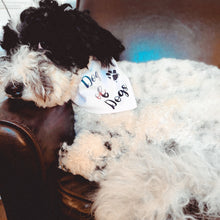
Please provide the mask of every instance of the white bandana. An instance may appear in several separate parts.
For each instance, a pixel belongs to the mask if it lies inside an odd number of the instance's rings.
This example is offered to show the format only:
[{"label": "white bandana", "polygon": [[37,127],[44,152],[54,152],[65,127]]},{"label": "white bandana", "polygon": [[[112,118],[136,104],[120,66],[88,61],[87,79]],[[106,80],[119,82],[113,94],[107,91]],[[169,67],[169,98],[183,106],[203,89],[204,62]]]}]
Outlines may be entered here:
[{"label": "white bandana", "polygon": [[74,101],[77,105],[83,108],[87,111],[93,113],[101,114],[122,112],[123,111],[131,110],[137,107],[136,101],[134,95],[134,93],[129,80],[122,72],[119,68],[116,61],[112,59],[112,64],[114,64],[107,68],[102,68],[100,62],[94,60],[90,60],[88,67],[88,71],[83,74],[79,85],[78,90],[76,97]]}]

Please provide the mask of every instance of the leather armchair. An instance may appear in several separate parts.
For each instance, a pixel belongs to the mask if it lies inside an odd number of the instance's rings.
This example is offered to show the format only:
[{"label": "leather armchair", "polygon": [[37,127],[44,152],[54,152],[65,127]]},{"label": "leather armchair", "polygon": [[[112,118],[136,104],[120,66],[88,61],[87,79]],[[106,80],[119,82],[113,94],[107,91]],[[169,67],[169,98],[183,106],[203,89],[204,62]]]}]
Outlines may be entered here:
[{"label": "leather armchair", "polygon": [[[74,138],[74,114],[70,103],[52,108],[43,109],[36,107],[33,103],[20,100],[13,100],[7,99],[0,103],[0,191],[6,210],[8,220],[55,220],[92,219],[90,208],[92,203],[88,196],[98,188],[97,184],[86,180],[79,176],[75,176],[58,169],[57,152],[63,141],[72,142]],[[149,0],[81,0],[76,3],[79,10],[90,10],[91,16],[95,18],[99,24],[108,29],[124,42],[126,50],[120,58],[137,62],[158,59],[164,57],[171,57],[196,60],[215,65],[220,67],[220,0],[205,1],[197,0],[157,0],[153,1]],[[196,210],[196,203],[194,207],[190,207],[189,211]]]}]

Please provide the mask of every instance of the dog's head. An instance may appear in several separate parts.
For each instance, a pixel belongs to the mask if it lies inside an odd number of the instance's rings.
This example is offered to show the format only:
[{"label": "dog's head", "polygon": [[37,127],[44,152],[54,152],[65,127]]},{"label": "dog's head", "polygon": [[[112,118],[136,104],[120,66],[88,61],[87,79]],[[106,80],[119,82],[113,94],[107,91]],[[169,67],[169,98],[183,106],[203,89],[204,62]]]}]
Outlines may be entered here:
[{"label": "dog's head", "polygon": [[59,68],[50,61],[43,52],[39,52],[31,50],[27,45],[22,45],[11,57],[2,57],[0,61],[0,83],[1,87],[9,97],[14,98],[20,98],[24,100],[30,101],[34,101],[38,106],[43,107],[50,107],[63,104],[73,97],[76,92],[79,81],[79,76],[71,71],[63,70]]},{"label": "dog's head", "polygon": [[23,11],[20,16],[20,20],[15,25],[13,22],[9,22],[4,28],[3,40],[1,43],[2,48],[6,50],[8,55],[14,53],[14,50],[19,48],[20,45],[27,45],[34,50],[43,49],[46,51],[45,55],[53,62],[57,65],[69,69],[72,67],[83,68],[87,66],[90,56],[97,58],[105,66],[111,63],[112,58],[118,60],[121,52],[125,49],[119,40],[114,37],[110,32],[101,27],[90,17],[88,11],[81,12],[76,9],[71,9],[71,5],[67,4],[58,5],[57,1],[51,0],[41,0],[39,3],[39,7],[31,7]]},{"label": "dog's head", "polygon": [[[57,1],[49,0],[41,0],[38,7],[31,7],[23,11],[20,15],[19,21],[15,22],[10,21],[4,28],[3,39],[0,46],[7,51],[7,58],[0,59],[0,84],[9,97],[18,98],[34,101],[37,105],[45,107],[62,104],[72,97],[72,93],[75,93],[74,88],[79,84],[75,82],[79,79],[74,75],[79,69],[86,68],[89,61],[90,55],[100,61],[103,66],[107,66],[111,64],[112,58],[118,59],[120,54],[124,49],[120,41],[113,36],[110,32],[101,27],[91,18],[87,12],[81,12],[75,9],[73,10],[69,4],[58,5]],[[76,83],[75,87],[72,83]]]}]

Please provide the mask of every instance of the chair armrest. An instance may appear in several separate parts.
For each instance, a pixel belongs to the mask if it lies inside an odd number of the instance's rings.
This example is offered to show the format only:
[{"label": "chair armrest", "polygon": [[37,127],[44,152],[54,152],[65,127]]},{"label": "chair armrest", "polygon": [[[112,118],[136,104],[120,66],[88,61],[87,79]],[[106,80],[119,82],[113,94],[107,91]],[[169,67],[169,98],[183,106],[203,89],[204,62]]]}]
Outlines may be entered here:
[{"label": "chair armrest", "polygon": [[0,194],[2,197],[7,214],[8,220],[23,219],[21,220],[58,219],[59,212],[58,208],[57,185],[57,179],[59,175],[57,164],[58,151],[63,140],[72,143],[74,136],[73,115],[73,111],[70,103],[52,108],[45,109],[36,107],[33,103],[27,102],[20,100],[11,100],[9,99],[0,104]]},{"label": "chair armrest", "polygon": [[39,148],[38,144],[34,140],[28,131],[19,125],[5,120],[6,121],[1,120],[0,123],[0,174],[1,178],[0,183],[0,190],[4,203],[8,219],[35,219],[34,216],[39,219],[41,217],[42,213],[37,212],[37,209],[42,210],[44,207],[38,208],[42,205],[43,197],[42,193],[43,189],[43,185],[44,171],[40,155]]}]

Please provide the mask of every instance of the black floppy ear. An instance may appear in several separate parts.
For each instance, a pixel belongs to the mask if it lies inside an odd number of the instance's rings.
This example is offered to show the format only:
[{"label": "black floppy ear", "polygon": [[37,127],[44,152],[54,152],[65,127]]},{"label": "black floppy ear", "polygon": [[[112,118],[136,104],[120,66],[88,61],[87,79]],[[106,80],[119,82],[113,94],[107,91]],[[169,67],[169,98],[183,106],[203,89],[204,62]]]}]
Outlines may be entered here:
[{"label": "black floppy ear", "polygon": [[77,33],[79,36],[79,40],[88,54],[95,57],[100,61],[101,61],[102,65],[107,66],[112,63],[111,62],[112,58],[119,60],[120,55],[124,49],[125,49],[120,40],[115,37],[112,33],[105,29],[99,26],[97,22],[92,19],[89,14],[88,11],[81,12],[77,10],[73,11],[76,17],[76,26]]},{"label": "black floppy ear", "polygon": [[19,43],[18,34],[17,35],[16,31],[12,30],[9,26],[9,24],[7,24],[7,25],[3,27],[4,32],[3,35],[3,39],[1,43],[1,47],[6,50],[7,54],[10,54],[11,51],[16,48]]}]

